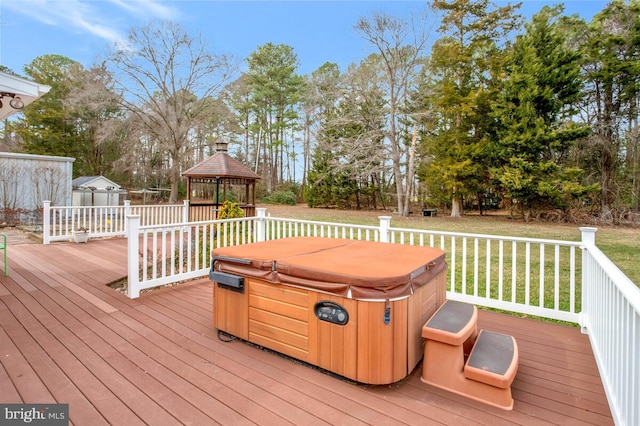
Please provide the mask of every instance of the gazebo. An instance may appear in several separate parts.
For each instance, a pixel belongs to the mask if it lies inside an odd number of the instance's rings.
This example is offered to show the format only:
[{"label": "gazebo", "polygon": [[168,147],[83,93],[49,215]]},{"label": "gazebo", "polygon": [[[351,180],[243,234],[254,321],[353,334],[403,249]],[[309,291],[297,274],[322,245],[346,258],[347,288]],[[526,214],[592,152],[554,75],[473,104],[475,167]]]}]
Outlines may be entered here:
[{"label": "gazebo", "polygon": [[236,198],[246,217],[255,216],[255,185],[260,176],[244,165],[230,156],[227,151],[227,143],[220,142],[216,143],[216,153],[212,156],[182,173],[182,176],[187,178],[187,198],[189,202],[189,221],[199,221],[216,219],[218,209],[231,194]]}]

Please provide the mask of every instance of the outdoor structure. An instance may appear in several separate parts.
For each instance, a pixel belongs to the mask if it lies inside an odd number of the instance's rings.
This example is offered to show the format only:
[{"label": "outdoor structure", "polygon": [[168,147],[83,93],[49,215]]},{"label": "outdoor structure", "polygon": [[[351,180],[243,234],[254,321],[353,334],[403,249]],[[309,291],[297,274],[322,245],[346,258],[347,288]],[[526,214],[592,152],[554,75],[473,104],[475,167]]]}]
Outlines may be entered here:
[{"label": "outdoor structure", "polygon": [[423,347],[422,326],[445,301],[446,281],[445,251],[435,248],[400,245],[390,246],[386,243],[335,238],[297,237],[220,248],[212,250],[212,265],[210,279],[216,282],[213,301],[214,325],[217,329],[250,342],[266,347],[356,381],[369,384],[389,384],[403,379],[412,372],[422,357]]},{"label": "outdoor structure", "polygon": [[0,223],[5,222],[22,223],[27,218],[31,218],[38,215],[43,205],[44,200],[50,200],[53,205],[70,205],[72,200],[72,168],[75,158],[0,152]]},{"label": "outdoor structure", "polygon": [[120,201],[121,195],[126,194],[126,191],[121,189],[121,186],[114,182],[103,176],[82,176],[72,180],[73,192],[73,206],[117,206],[121,204]]},{"label": "outdoor structure", "polygon": [[245,217],[255,216],[255,185],[260,176],[238,161],[229,156],[226,143],[220,142],[216,144],[216,152],[217,153],[181,174],[187,178],[187,197],[190,203],[189,220],[194,221],[212,220],[217,218],[217,212],[224,201],[232,197],[233,201],[237,201],[244,212]]},{"label": "outdoor structure", "polygon": [[161,193],[160,192],[160,191],[153,189],[143,188],[139,190],[130,190],[128,194],[133,195],[140,196],[143,205],[147,205],[147,196],[151,199]]},{"label": "outdoor structure", "polygon": [[0,120],[3,120],[13,114],[20,111],[27,105],[50,91],[50,86],[39,84],[4,72],[0,72]]},{"label": "outdoor structure", "polygon": [[[17,154],[6,152],[0,152],[0,223],[21,223],[26,220],[35,223],[38,214],[38,210],[42,208],[43,200],[53,200],[62,204],[67,204],[71,201],[70,197],[72,165],[73,158]],[[50,86],[39,84],[5,72],[0,72],[0,120],[4,120],[15,113],[19,112],[27,105],[49,92]],[[4,144],[11,138],[5,138],[0,144],[0,150],[9,150],[14,148],[10,143]]]}]

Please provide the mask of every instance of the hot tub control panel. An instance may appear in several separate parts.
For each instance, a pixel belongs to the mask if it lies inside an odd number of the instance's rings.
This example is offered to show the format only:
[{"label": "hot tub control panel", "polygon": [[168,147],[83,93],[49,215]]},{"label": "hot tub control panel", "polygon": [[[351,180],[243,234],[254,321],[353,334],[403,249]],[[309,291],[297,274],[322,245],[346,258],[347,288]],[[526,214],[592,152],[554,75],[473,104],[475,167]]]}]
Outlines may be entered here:
[{"label": "hot tub control panel", "polygon": [[340,325],[345,325],[348,323],[349,319],[348,313],[346,309],[337,303],[329,301],[321,301],[316,303],[314,307],[314,311],[317,318],[321,320]]}]

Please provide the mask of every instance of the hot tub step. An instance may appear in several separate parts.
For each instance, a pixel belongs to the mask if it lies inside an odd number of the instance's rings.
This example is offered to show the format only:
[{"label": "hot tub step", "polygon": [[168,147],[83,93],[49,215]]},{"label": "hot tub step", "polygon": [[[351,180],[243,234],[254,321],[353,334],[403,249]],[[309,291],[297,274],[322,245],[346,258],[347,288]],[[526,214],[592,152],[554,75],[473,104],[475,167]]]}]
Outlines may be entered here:
[{"label": "hot tub step", "polygon": [[[426,383],[508,411],[513,408],[513,399],[511,393],[511,385],[516,375],[518,364],[518,351],[515,339],[511,336],[484,330],[477,334],[477,310],[475,306],[448,300],[423,327],[422,334],[425,339],[423,365],[421,380]],[[465,364],[465,354],[470,353]]]},{"label": "hot tub step", "polygon": [[464,368],[464,375],[466,378],[504,389],[510,387],[515,377],[518,366],[518,350],[516,342],[512,336],[485,330],[481,330]]},{"label": "hot tub step", "polygon": [[477,335],[477,309],[475,305],[457,301],[447,300],[422,328],[422,337],[428,340],[433,340],[454,346],[463,345],[464,354],[468,355],[470,352]]}]

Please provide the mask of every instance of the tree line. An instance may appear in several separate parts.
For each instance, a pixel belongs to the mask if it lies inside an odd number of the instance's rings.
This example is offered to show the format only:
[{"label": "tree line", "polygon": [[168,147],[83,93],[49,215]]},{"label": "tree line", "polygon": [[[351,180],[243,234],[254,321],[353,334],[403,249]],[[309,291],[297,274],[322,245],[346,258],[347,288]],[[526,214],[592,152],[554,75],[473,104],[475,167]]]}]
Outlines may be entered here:
[{"label": "tree line", "polygon": [[213,154],[216,141],[227,141],[234,156],[262,176],[259,192],[292,191],[309,205],[348,208],[392,208],[402,216],[417,208],[448,206],[452,216],[459,216],[467,208],[505,207],[526,219],[549,218],[578,221],[587,216],[614,222],[637,210],[640,187],[639,131],[640,77],[640,0],[614,0],[588,22],[577,16],[565,16],[563,6],[544,7],[527,22],[519,13],[520,3],[500,7],[486,0],[433,0],[422,13],[405,19],[381,13],[359,19],[353,29],[371,45],[371,54],[344,70],[329,61],[308,75],[300,75],[298,57],[291,46],[266,43],[246,57],[244,71],[236,59],[208,51],[206,41],[172,22],[157,22],[130,31],[127,46],[113,46],[104,59],[89,69],[62,55],[43,55],[24,67],[25,76],[53,88],[48,94],[25,108],[21,118],[4,122],[2,142],[15,151],[75,157],[74,175],[104,175],[128,187],[170,186],[170,202],[184,194],[181,172]]}]

